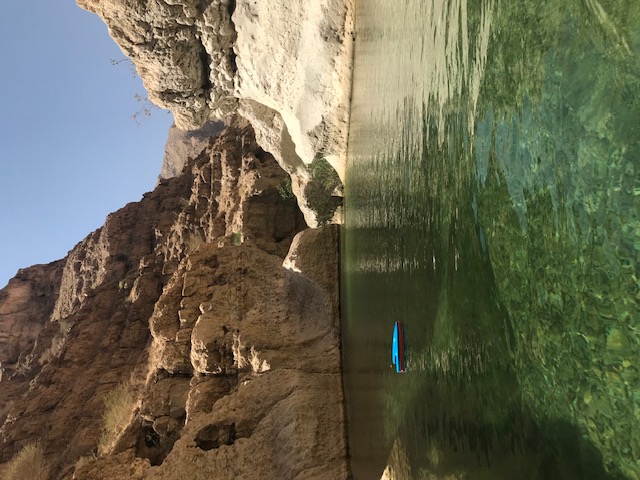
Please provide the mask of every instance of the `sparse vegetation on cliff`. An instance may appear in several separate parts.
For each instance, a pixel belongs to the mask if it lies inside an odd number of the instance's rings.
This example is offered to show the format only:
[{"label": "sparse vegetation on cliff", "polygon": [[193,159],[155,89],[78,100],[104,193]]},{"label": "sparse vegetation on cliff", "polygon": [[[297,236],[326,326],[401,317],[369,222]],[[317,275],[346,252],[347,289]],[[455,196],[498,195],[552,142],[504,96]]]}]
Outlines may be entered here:
[{"label": "sparse vegetation on cliff", "polygon": [[238,246],[242,245],[243,241],[243,236],[242,232],[234,232],[232,238],[232,242],[234,246]]},{"label": "sparse vegetation on cliff", "polygon": [[97,459],[97,455],[94,453],[90,453],[92,454],[82,456],[77,460],[74,466],[74,472],[76,472]]},{"label": "sparse vegetation on cliff", "polygon": [[317,213],[317,220],[319,225],[324,225],[330,222],[337,208],[341,202],[341,198],[333,196],[333,192],[341,183],[340,179],[337,173],[324,157],[319,156],[307,167],[312,181],[306,186],[306,195],[309,206]]},{"label": "sparse vegetation on cliff", "polygon": [[129,385],[124,383],[120,383],[104,397],[104,409],[102,417],[102,434],[99,441],[99,446],[100,450],[107,449],[126,427],[136,407],[136,399]]},{"label": "sparse vegetation on cliff", "polygon": [[[139,126],[141,125],[141,120],[145,117],[150,117],[154,111],[158,111],[162,110],[161,108],[150,100],[148,94],[142,94],[135,92],[134,97],[140,108],[129,117]],[[110,60],[111,64],[115,66],[122,64],[126,64],[131,72],[133,78],[138,77],[138,73],[132,60],[127,57]],[[172,112],[167,111],[168,114]]]},{"label": "sparse vegetation on cliff", "polygon": [[185,241],[187,253],[190,253],[196,250],[204,241],[204,236],[199,232],[195,232],[188,235]]},{"label": "sparse vegetation on cliff", "polygon": [[292,184],[291,177],[288,176],[281,184],[277,186],[277,190],[280,196],[285,200],[290,199],[296,199],[292,189]]},{"label": "sparse vegetation on cliff", "polygon": [[49,477],[49,468],[45,460],[42,447],[36,443],[31,443],[23,447],[16,455],[5,467],[4,471],[0,472],[5,480],[47,480]]}]

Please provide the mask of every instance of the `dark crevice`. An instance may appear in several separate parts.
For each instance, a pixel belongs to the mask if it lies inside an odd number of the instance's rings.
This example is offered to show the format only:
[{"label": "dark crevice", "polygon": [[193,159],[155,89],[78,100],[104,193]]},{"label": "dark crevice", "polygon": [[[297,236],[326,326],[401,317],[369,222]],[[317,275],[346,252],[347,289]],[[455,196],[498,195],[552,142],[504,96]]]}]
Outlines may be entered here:
[{"label": "dark crevice", "polygon": [[227,7],[229,15],[230,20],[231,18],[231,17],[235,11],[236,5],[236,0],[231,0],[228,5]]},{"label": "dark crevice", "polygon": [[203,46],[199,56],[203,67],[203,81],[202,88],[207,91],[211,89],[212,86],[211,79],[210,58]]},{"label": "dark crevice", "polygon": [[159,446],[161,440],[159,435],[151,428],[144,428],[144,435],[143,439],[144,443],[147,448],[154,448]]},{"label": "dark crevice", "polygon": [[[235,25],[232,20],[232,16],[235,11],[236,7],[236,0],[230,0],[230,1],[227,7],[229,15],[229,20],[234,29],[235,34],[233,38],[237,38],[237,32],[235,28]],[[236,57],[237,57],[233,47],[231,47],[228,54],[229,56],[229,63],[233,74],[237,73],[237,66]]]},{"label": "dark crevice", "polygon": [[229,60],[231,67],[233,73],[235,74],[237,71],[236,57],[237,57],[235,52],[232,47],[229,52]]},{"label": "dark crevice", "polygon": [[196,446],[201,449],[206,451],[218,448],[222,445],[230,445],[234,443],[237,438],[235,423],[228,424],[214,424],[206,426],[198,432],[195,438]]},{"label": "dark crevice", "polygon": [[180,437],[183,426],[186,418],[183,417],[178,419],[171,419],[166,422],[163,429],[153,425],[159,421],[153,423],[149,422],[142,422],[139,426],[136,445],[136,456],[139,458],[147,458],[152,466],[161,465],[172,449],[176,440]]}]

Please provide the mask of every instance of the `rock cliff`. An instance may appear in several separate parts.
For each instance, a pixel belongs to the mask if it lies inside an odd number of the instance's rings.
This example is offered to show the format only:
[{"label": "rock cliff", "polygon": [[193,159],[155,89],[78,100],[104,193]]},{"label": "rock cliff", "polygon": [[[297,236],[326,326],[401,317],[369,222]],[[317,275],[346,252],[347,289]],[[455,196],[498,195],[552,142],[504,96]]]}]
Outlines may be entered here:
[{"label": "rock cliff", "polygon": [[46,320],[54,305],[58,294],[63,265],[62,260],[48,265],[38,265],[20,270],[4,289],[0,290],[0,359],[0,382],[4,376],[11,376],[28,363],[24,355],[33,348],[36,340],[46,325]]},{"label": "rock cliff", "polygon": [[202,128],[194,131],[187,131],[178,129],[175,124],[170,127],[165,148],[165,153],[159,177],[159,181],[175,177],[181,174],[185,165],[189,158],[195,158],[207,145],[211,139],[219,134],[224,129],[225,123],[218,121],[212,121],[206,123]]},{"label": "rock cliff", "polygon": [[328,162],[343,180],[346,157],[353,23],[353,2],[349,0],[283,0],[259,2],[252,0],[77,0],[79,6],[99,15],[109,27],[109,33],[124,52],[134,63],[152,102],[173,112],[176,125],[183,130],[197,129],[210,119],[221,119],[237,111],[253,124],[259,144],[273,155],[292,178],[293,192],[298,198],[307,223],[313,227],[326,221],[308,194],[308,184],[313,181],[313,169],[308,168],[318,159]]},{"label": "rock cliff", "polygon": [[[254,131],[244,120],[229,119],[230,126],[201,144],[186,160],[182,175],[160,181],[157,189],[109,216],[103,227],[89,235],[61,261],[22,270],[0,293],[0,357],[3,373],[0,383],[0,463],[9,461],[24,445],[39,441],[54,478],[72,479],[266,479],[347,478],[338,329],[338,233],[335,225],[309,231],[295,200],[283,192],[288,178],[275,159],[256,143]],[[174,4],[157,3],[170,11]]]}]

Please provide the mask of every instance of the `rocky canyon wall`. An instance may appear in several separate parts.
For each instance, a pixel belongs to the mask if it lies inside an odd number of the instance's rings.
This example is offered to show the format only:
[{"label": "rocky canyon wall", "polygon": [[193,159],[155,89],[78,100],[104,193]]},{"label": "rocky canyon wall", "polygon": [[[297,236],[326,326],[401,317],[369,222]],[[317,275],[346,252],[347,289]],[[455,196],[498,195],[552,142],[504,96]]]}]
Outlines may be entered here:
[{"label": "rocky canyon wall", "polygon": [[313,181],[314,169],[309,167],[317,160],[326,161],[334,168],[339,178],[344,181],[350,89],[354,2],[350,0],[284,0],[266,1],[244,0],[77,0],[79,6],[99,15],[109,27],[109,33],[122,50],[134,63],[152,102],[173,112],[176,125],[183,130],[198,129],[210,119],[221,119],[237,111],[253,124],[259,144],[273,155],[292,178],[293,189],[308,224],[313,227],[326,222],[325,216],[309,197],[308,184]]},{"label": "rocky canyon wall", "polygon": [[85,238],[62,260],[21,270],[0,293],[0,478],[8,477],[23,446],[38,442],[52,479],[344,479],[348,478],[339,346],[338,237],[339,208],[346,155],[354,3],[342,0],[256,2],[252,0],[77,0],[78,5],[101,16],[122,52],[133,61],[152,102],[173,112],[176,126],[171,130],[157,189],[107,217],[105,225]]},{"label": "rocky canyon wall", "polygon": [[0,472],[23,446],[37,440],[41,445],[53,479],[267,479],[348,478],[340,368],[338,309],[338,231],[335,225],[309,230],[295,200],[285,193],[288,177],[274,158],[256,143],[253,128],[241,119],[231,118],[227,127],[192,148],[180,175],[160,180],[157,189],[109,216],[104,226],[84,239],[62,261],[22,270],[0,293],[0,449]]}]

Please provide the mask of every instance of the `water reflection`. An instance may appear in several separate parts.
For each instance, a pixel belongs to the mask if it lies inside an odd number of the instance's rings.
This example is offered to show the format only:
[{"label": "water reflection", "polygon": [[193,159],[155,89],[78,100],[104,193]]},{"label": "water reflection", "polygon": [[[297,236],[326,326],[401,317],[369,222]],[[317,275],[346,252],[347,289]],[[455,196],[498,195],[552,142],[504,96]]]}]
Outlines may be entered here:
[{"label": "water reflection", "polygon": [[[636,478],[640,476],[640,184],[638,173],[640,154],[640,6],[628,1],[498,2],[369,0],[359,3],[343,252],[343,287],[345,374],[354,478],[379,478],[386,465],[393,464],[394,478]],[[397,318],[407,325],[409,375],[395,375],[389,367],[391,327]]]}]

